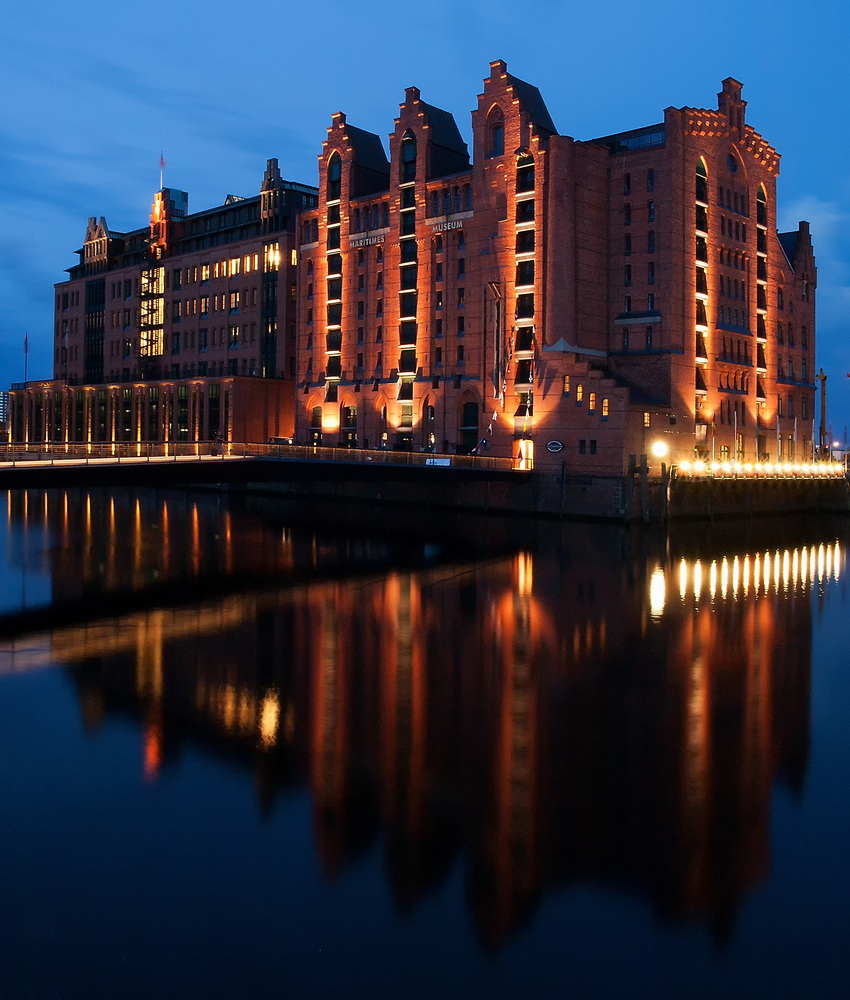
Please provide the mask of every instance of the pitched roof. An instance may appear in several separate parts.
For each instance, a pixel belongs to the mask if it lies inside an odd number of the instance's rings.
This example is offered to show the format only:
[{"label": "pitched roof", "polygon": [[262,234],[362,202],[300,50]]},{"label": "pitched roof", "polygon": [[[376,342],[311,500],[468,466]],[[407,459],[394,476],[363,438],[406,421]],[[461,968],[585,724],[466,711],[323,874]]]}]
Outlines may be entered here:
[{"label": "pitched roof", "polygon": [[375,134],[351,125],[346,124],[345,130],[357,154],[357,165],[384,174],[390,174],[390,165],[379,136]]},{"label": "pitched roof", "polygon": [[453,115],[449,112],[426,103],[420,101],[420,107],[427,115],[432,135],[432,142],[437,145],[455,151],[464,155],[468,155],[468,148],[462,138]]},{"label": "pitched roof", "polygon": [[530,114],[535,125],[557,135],[557,131],[544,100],[538,88],[510,75],[510,79],[514,89]]},{"label": "pitched roof", "polygon": [[799,231],[794,231],[786,233],[778,233],[779,240],[789,264],[793,268],[794,256],[795,256]]}]

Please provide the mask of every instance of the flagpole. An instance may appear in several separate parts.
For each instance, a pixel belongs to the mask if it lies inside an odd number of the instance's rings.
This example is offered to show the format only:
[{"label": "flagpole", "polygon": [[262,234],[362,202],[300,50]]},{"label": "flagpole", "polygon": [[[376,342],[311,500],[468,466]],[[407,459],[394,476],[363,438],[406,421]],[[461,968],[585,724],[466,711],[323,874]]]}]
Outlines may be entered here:
[{"label": "flagpole", "polygon": [[25,389],[27,388],[28,376],[28,330],[25,333],[25,342],[24,346],[25,360],[25,377],[24,381],[25,385]]}]

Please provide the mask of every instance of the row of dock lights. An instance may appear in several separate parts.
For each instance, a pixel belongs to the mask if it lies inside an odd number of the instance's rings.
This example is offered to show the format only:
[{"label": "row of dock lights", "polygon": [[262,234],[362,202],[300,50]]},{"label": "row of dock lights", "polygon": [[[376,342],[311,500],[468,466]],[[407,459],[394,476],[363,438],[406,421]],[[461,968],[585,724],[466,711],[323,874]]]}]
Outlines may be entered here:
[{"label": "row of dock lights", "polygon": [[799,477],[819,478],[844,475],[844,465],[838,462],[818,462],[809,464],[791,463],[769,463],[711,462],[696,461],[692,462],[685,460],[678,464],[679,473],[687,475],[725,477],[767,477],[776,478]]}]

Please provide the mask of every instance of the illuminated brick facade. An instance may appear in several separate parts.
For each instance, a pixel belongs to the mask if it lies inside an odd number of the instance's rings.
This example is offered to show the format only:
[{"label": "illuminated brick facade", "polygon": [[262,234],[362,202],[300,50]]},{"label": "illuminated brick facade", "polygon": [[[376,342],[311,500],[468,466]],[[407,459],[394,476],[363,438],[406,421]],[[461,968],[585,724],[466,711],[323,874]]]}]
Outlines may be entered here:
[{"label": "illuminated brick facade", "polygon": [[[538,89],[512,76],[496,61],[472,114],[473,158],[451,114],[424,102],[416,88],[408,88],[386,150],[380,138],[334,114],[319,160],[318,189],[282,181],[275,159],[269,161],[259,195],[189,216],[187,194],[168,188],[157,193],[149,226],[125,235],[92,218],[71,280],[56,286],[54,380],[66,385],[134,386],[134,412],[145,412],[148,385],[160,381],[266,378],[280,381],[283,405],[266,424],[300,444],[503,457],[542,470],[620,475],[633,455],[650,454],[661,441],[669,460],[809,460],[815,438],[815,266],[807,223],[787,235],[776,231],[777,152],[746,122],[740,83],[724,80],[717,110],[667,109],[662,123],[589,141],[559,135]],[[200,440],[204,422],[192,417],[183,428],[154,427],[155,440]],[[45,429],[69,425],[66,414],[15,440],[53,440]],[[151,421],[134,415],[129,440],[150,440]]]},{"label": "illuminated brick facade", "polygon": [[745,123],[739,83],[725,80],[717,111],[668,110],[661,124],[584,143],[558,134],[539,92],[495,61],[472,116],[473,163],[451,115],[424,102],[415,88],[407,89],[386,154],[378,137],[351,126],[342,114],[335,115],[319,160],[318,210],[302,213],[296,439],[301,443],[533,457],[535,466],[615,474],[662,438],[672,458],[810,458],[814,415],[814,261],[806,223],[797,233],[777,235],[775,205],[778,154]]}]

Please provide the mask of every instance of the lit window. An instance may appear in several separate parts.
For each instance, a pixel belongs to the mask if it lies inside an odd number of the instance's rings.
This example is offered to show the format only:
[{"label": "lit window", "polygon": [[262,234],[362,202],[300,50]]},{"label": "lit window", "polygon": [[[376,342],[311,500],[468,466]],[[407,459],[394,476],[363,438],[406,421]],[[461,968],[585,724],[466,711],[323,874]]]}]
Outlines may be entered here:
[{"label": "lit window", "polygon": [[589,411],[593,412],[596,408],[596,393],[592,391],[589,395]]},{"label": "lit window", "polygon": [[651,426],[650,417],[650,413],[647,411],[645,411],[643,417],[643,424],[645,428],[649,428]]},{"label": "lit window", "polygon": [[603,419],[607,419],[609,412],[609,401],[607,397],[602,398],[601,415]]},{"label": "lit window", "polygon": [[583,399],[583,387],[580,382],[576,387],[576,403],[580,405]]}]

